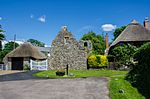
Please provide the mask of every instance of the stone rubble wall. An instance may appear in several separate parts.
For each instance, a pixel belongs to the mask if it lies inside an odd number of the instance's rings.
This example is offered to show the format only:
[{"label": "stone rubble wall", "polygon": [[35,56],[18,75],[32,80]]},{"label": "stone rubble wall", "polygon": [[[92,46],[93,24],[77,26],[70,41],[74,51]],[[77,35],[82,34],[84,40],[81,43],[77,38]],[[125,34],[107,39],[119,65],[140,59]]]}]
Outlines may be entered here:
[{"label": "stone rubble wall", "polygon": [[[52,43],[51,47],[50,56],[48,60],[49,60],[49,69],[62,69],[66,68],[67,64],[69,67],[69,69],[87,69],[87,53],[86,48],[84,48],[83,44],[83,40],[82,43],[77,41],[70,32],[66,31],[60,31],[56,38]],[[70,38],[67,41],[69,42],[66,44],[64,43],[65,37]]]}]

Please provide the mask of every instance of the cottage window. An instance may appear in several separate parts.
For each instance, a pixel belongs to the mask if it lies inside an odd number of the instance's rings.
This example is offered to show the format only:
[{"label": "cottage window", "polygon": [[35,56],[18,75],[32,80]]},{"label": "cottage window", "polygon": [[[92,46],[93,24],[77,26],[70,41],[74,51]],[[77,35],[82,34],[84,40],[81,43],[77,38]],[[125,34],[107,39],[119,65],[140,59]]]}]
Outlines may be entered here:
[{"label": "cottage window", "polygon": [[68,44],[69,42],[69,37],[65,37],[64,40],[64,44]]}]

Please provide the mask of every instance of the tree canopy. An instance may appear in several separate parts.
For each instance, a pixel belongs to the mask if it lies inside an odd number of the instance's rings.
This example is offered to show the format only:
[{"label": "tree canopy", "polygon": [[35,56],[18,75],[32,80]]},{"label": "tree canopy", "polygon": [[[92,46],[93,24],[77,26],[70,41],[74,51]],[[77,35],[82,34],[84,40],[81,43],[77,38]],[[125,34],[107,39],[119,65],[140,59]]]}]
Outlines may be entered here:
[{"label": "tree canopy", "polygon": [[0,40],[4,40],[5,36],[4,34],[0,33]]},{"label": "tree canopy", "polygon": [[[0,50],[0,61],[1,63],[3,59],[6,55],[7,54],[13,50],[14,48],[14,42],[10,42],[6,44],[5,44],[4,48],[1,52]],[[15,43],[15,48],[19,46],[19,44],[17,43]]]},{"label": "tree canopy", "polygon": [[93,48],[93,53],[96,54],[104,54],[105,48],[105,44],[104,37],[100,35],[96,35],[96,33],[95,33],[91,31],[92,32],[88,32],[86,35],[85,33],[81,39],[82,40],[90,40],[92,42]]},{"label": "tree canopy", "polygon": [[118,28],[113,32],[114,40],[118,37],[127,26],[122,26]]},{"label": "tree canopy", "polygon": [[6,39],[5,38],[5,35],[2,33],[4,33],[4,29],[3,31],[1,26],[0,24],[0,51],[2,51],[2,40]]},{"label": "tree canopy", "polygon": [[31,44],[35,46],[44,47],[46,45],[42,42],[34,39],[30,39],[26,41],[31,43]]},{"label": "tree canopy", "polygon": [[[14,48],[14,42],[9,42],[6,44],[5,45],[3,50],[9,52],[13,50]],[[19,45],[19,44],[15,42],[15,47],[16,49]]]}]

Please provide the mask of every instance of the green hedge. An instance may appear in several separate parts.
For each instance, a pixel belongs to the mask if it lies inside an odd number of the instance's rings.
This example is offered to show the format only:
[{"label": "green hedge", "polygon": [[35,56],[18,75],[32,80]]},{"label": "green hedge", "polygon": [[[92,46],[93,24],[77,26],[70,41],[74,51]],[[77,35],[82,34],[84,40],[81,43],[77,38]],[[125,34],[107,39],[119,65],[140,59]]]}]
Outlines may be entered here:
[{"label": "green hedge", "polygon": [[138,61],[137,65],[133,67],[133,68],[128,74],[126,78],[130,83],[136,87],[137,87],[137,88],[141,94],[142,93],[146,98],[147,96],[147,99],[150,99],[150,42],[148,43],[147,43],[143,45],[138,49],[140,50],[137,50],[134,56],[134,58]]},{"label": "green hedge", "polygon": [[89,67],[94,68],[102,67],[107,66],[108,66],[108,63],[107,56],[103,55],[92,55],[88,57],[88,63]]}]

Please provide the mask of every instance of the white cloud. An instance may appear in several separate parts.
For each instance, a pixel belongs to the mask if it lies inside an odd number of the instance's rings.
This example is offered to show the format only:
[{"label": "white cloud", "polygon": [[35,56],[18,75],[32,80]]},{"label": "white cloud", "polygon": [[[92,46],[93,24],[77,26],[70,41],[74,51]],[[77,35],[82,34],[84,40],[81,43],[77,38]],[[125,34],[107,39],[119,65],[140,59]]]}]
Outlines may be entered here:
[{"label": "white cloud", "polygon": [[4,18],[0,17],[0,21]]},{"label": "white cloud", "polygon": [[42,17],[41,15],[38,19],[40,22],[45,23],[46,21],[46,16],[44,14]]},{"label": "white cloud", "polygon": [[116,25],[110,24],[105,24],[100,27],[104,30],[102,31],[112,31],[116,29]]}]

